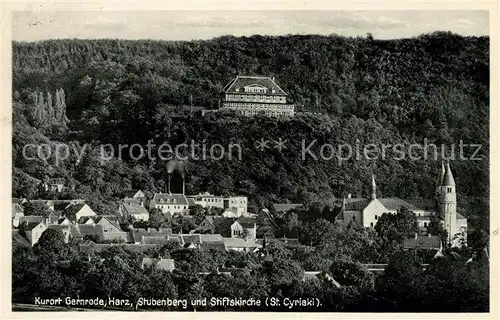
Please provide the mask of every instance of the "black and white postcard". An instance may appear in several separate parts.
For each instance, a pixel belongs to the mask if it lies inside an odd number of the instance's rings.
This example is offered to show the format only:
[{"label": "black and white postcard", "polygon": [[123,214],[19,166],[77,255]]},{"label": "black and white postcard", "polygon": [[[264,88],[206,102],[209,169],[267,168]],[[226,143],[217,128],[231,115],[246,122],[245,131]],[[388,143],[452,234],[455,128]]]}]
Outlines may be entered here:
[{"label": "black and white postcard", "polygon": [[72,5],[39,3],[11,7],[3,30],[5,37],[2,99],[2,162],[5,253],[4,264],[8,264],[8,317],[37,312],[59,312],[71,319],[76,312],[148,313],[165,318],[171,312],[257,312],[293,314],[326,313],[467,313],[471,317],[492,315],[499,308],[489,297],[497,289],[498,267],[494,262],[498,229],[490,171],[500,160],[489,157],[495,148],[492,127],[499,97],[493,86],[493,39],[489,23],[498,16],[494,6],[424,8],[329,7],[243,3],[187,5],[185,9],[141,3],[113,5],[80,2]]}]

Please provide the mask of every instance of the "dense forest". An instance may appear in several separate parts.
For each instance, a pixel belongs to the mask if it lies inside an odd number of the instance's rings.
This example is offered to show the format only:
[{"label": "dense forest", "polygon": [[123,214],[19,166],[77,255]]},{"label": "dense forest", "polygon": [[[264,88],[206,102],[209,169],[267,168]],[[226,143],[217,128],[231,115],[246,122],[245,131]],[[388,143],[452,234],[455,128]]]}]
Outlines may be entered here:
[{"label": "dense forest", "polygon": [[[166,181],[165,162],[158,160],[124,158],[101,161],[99,144],[145,144],[151,139],[157,145],[166,142],[173,146],[193,140],[226,145],[233,142],[244,146],[242,159],[201,160],[189,162],[186,184],[187,193],[209,192],[219,194],[246,194],[255,210],[278,201],[332,206],[335,199],[348,193],[366,197],[371,174],[376,174],[380,195],[404,198],[432,198],[440,161],[428,160],[349,160],[339,164],[335,161],[300,159],[302,141],[337,144],[397,144],[423,143],[424,139],[438,145],[481,144],[480,161],[462,160],[457,156],[451,163],[457,185],[459,212],[468,218],[474,228],[489,230],[489,37],[464,37],[449,33],[438,32],[409,39],[385,40],[331,36],[234,37],[227,36],[205,41],[52,40],[33,43],[13,42],[13,196],[35,198],[57,197],[86,199],[97,213],[116,213],[116,203],[124,189],[139,188],[150,191],[164,190]],[[238,74],[272,76],[287,93],[299,112],[293,119],[278,119],[262,117],[243,118],[231,113],[216,113],[201,117],[199,109],[216,109],[223,86]],[[73,152],[66,161],[57,164],[53,157],[46,160],[27,160],[21,155],[27,143],[56,145],[63,142],[80,151],[88,145],[80,159]],[[51,177],[64,178],[72,188],[62,194],[48,194],[37,187],[37,182]],[[284,153],[271,148],[263,153],[254,148],[254,141],[262,138],[288,140]],[[475,149],[465,149],[469,157]]]}]

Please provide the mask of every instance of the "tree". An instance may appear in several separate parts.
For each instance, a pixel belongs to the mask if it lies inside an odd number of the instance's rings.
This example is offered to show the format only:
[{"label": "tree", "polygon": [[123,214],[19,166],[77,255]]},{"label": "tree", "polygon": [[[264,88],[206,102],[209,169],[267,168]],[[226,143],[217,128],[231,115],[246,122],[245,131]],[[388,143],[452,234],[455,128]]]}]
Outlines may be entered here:
[{"label": "tree", "polygon": [[63,234],[60,230],[52,229],[49,228],[44,231],[40,237],[36,245],[35,249],[38,249],[38,251],[41,256],[48,255],[54,256],[63,257],[67,254],[68,247],[65,243],[65,238]]},{"label": "tree", "polygon": [[154,228],[158,228],[157,229],[164,226],[166,222],[166,220],[165,216],[161,210],[157,208],[154,208],[150,210],[149,219],[149,225]]},{"label": "tree", "polygon": [[299,220],[298,219],[298,215],[294,212],[290,212],[292,213],[287,214],[285,218],[285,236],[289,238],[296,238],[298,237],[298,233],[300,229],[301,225]]},{"label": "tree", "polygon": [[423,273],[421,265],[422,261],[416,257],[414,253],[410,251],[403,251],[395,254],[391,259],[385,270],[378,287],[377,291],[380,295],[394,306],[395,310],[408,311],[419,310],[418,301],[420,301],[424,290],[423,286],[422,277]]},{"label": "tree", "polygon": [[431,235],[435,235],[440,237],[443,244],[446,244],[448,240],[448,234],[446,229],[444,229],[444,225],[442,220],[438,217],[434,215],[435,216],[431,216],[431,218],[430,222],[428,226],[428,231]]},{"label": "tree", "polygon": [[194,222],[197,226],[198,225],[202,222],[206,215],[205,209],[200,205],[196,205],[189,209],[190,215],[194,217]]},{"label": "tree", "polygon": [[30,216],[41,216],[45,218],[46,218],[50,215],[54,213],[53,212],[46,204],[38,203],[33,203],[27,202],[24,207],[25,213],[25,215]]}]

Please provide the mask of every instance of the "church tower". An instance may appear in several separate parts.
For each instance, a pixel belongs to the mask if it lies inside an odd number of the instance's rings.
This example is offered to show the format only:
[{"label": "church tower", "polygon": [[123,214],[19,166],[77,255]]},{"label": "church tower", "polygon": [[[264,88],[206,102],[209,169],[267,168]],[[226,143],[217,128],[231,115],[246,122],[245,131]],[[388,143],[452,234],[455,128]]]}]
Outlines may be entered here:
[{"label": "church tower", "polygon": [[440,212],[444,218],[444,227],[448,233],[448,242],[452,243],[451,242],[452,238],[457,232],[457,227],[456,223],[457,217],[457,200],[455,182],[450,167],[449,162],[446,162],[446,166],[443,178],[441,184],[439,188],[439,202],[438,200]]},{"label": "church tower", "polygon": [[445,162],[441,161],[441,169],[439,173],[438,174],[436,184],[435,198],[438,203],[439,204],[441,192],[441,186],[443,182],[445,174],[445,168],[444,163]]},{"label": "church tower", "polygon": [[377,189],[374,176],[372,173],[371,190],[370,196],[371,200],[375,200],[377,198],[376,195],[376,189]]}]

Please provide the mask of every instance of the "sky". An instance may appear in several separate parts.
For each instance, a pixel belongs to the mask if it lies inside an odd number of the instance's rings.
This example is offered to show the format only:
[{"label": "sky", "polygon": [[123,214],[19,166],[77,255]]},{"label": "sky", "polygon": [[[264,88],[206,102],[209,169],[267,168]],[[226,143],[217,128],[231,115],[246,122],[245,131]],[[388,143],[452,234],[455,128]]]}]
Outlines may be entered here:
[{"label": "sky", "polygon": [[209,39],[225,35],[250,36],[255,34],[266,35],[311,34],[329,35],[334,34],[345,36],[364,36],[369,32],[377,39],[405,38],[435,31],[450,31],[457,34],[478,36],[489,35],[489,19],[487,11],[461,11],[457,10],[435,11],[322,11],[286,11],[281,11],[52,11],[19,11],[12,14],[12,39],[18,41],[32,41],[67,38],[92,39],[110,38],[123,39],[191,40],[198,39]]}]

